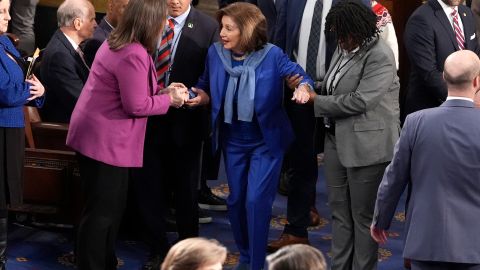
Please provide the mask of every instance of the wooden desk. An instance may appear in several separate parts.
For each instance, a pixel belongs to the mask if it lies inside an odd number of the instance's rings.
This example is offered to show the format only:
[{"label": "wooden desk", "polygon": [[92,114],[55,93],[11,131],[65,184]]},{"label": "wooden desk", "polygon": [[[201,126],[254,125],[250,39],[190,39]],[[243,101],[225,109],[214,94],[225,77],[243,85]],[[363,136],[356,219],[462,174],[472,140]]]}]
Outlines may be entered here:
[{"label": "wooden desk", "polygon": [[[99,13],[105,13],[106,11],[106,6],[107,0],[90,0],[88,1],[92,2],[95,8],[95,11]],[[43,6],[59,8],[57,7],[64,1],[62,0],[40,0],[39,3],[39,5]]]}]

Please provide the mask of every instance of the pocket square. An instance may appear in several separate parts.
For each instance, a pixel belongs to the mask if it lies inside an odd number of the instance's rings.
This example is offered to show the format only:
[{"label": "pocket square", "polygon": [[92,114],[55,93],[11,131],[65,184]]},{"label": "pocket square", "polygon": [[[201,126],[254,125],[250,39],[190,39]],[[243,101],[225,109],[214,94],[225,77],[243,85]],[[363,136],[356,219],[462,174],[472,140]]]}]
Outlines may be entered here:
[{"label": "pocket square", "polygon": [[476,33],[475,33],[470,37],[470,41],[471,40],[475,39],[476,35]]}]

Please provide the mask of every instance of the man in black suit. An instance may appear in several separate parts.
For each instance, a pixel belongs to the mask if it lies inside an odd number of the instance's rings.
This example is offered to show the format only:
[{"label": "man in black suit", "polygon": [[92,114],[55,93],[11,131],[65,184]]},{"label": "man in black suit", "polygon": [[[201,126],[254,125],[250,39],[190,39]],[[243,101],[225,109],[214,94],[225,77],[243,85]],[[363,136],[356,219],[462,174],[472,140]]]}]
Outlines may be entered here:
[{"label": "man in black suit", "polygon": [[[407,23],[404,38],[404,42],[411,64],[410,75],[407,95],[402,120],[408,114],[422,109],[440,106],[447,96],[447,87],[442,77],[445,59],[452,53],[461,49],[466,49],[474,51],[478,54],[479,50],[476,33],[475,21],[472,11],[467,7],[461,4],[464,0],[430,0],[421,6],[412,14]],[[454,27],[454,20],[452,15],[453,9],[458,17],[458,22],[462,41],[458,41]]]},{"label": "man in black suit", "polygon": [[91,38],[97,25],[95,19],[95,11],[93,6],[88,0],[66,0],[58,7],[57,16],[59,27],[45,48],[43,59],[40,66],[40,76],[45,88],[48,96],[42,109],[41,114],[44,121],[68,123],[75,105],[82,89],[88,77],[89,69],[84,59],[83,52],[79,46],[86,39]]},{"label": "man in black suit", "polygon": [[106,15],[102,19],[95,30],[92,38],[86,41],[83,50],[85,55],[85,59],[88,65],[91,66],[93,62],[95,55],[97,51],[101,45],[107,38],[112,30],[117,26],[118,22],[121,18],[129,0],[107,0],[107,6]]},{"label": "man in black suit", "polygon": [[[160,264],[169,248],[165,232],[165,222],[166,202],[173,192],[177,228],[179,239],[183,239],[198,236],[198,204],[197,199],[200,176],[201,164],[202,143],[208,136],[208,112],[202,105],[194,108],[187,107],[178,109],[170,108],[166,115],[149,117],[145,141],[144,160],[144,167],[134,172],[135,179],[134,183],[139,210],[144,222],[148,241],[151,249],[151,257],[143,269],[159,269]],[[170,68],[166,75],[165,85],[174,82],[182,83],[187,87],[193,87],[204,70],[206,56],[210,45],[218,40],[218,25],[215,20],[192,7],[191,0],[167,0],[169,19],[174,25],[174,33],[171,41]],[[197,93],[202,97],[206,93]]]}]

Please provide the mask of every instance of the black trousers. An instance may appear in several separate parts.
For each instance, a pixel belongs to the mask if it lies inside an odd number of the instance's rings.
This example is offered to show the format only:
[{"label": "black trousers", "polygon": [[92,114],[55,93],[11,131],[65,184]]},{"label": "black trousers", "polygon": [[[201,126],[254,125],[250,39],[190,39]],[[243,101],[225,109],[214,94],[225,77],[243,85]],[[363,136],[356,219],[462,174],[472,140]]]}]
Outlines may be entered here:
[{"label": "black trousers", "polygon": [[0,212],[5,212],[7,208],[7,204],[14,206],[18,205],[22,202],[23,188],[23,171],[25,147],[25,137],[24,128],[10,128],[0,127]]},{"label": "black trousers", "polygon": [[287,112],[290,118],[293,129],[295,133],[295,140],[285,157],[284,168],[290,176],[288,193],[287,214],[288,223],[285,227],[284,232],[299,237],[308,237],[307,228],[310,222],[310,207],[314,205],[315,197],[315,189],[318,173],[318,169],[314,143],[315,120],[313,107],[309,106],[293,104],[287,105]]},{"label": "black trousers", "polygon": [[173,142],[170,134],[163,124],[162,119],[154,118],[149,118],[145,140],[144,155],[144,168],[132,170],[133,183],[139,211],[145,226],[145,239],[152,252],[163,256],[168,252],[169,246],[166,236],[165,222],[164,218],[169,206],[173,206],[176,210],[175,215],[178,234],[180,240],[198,236],[198,192],[200,180],[200,166],[202,143],[191,144],[184,146],[179,146]]},{"label": "black trousers", "polygon": [[93,270],[116,269],[117,263],[115,252],[115,243],[122,217],[126,204],[128,189],[128,179],[129,169],[109,165],[92,159],[77,153],[78,157],[82,182],[86,197],[86,201],[81,220],[78,227],[77,244],[77,265],[79,270]]}]

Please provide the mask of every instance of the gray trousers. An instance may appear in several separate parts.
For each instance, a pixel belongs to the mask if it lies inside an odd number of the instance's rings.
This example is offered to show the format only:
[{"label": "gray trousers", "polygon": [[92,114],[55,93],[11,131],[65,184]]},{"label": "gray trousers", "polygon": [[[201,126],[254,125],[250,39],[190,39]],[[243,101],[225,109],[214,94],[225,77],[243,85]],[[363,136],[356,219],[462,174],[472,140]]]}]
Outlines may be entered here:
[{"label": "gray trousers", "polygon": [[331,270],[369,270],[376,269],[378,258],[378,244],[370,237],[370,225],[372,221],[377,191],[385,169],[388,164],[385,163],[362,167],[347,168],[342,165],[339,160],[336,148],[335,136],[331,135],[327,133],[325,140],[325,171],[328,195],[328,201],[332,214],[332,257]]},{"label": "gray trousers", "polygon": [[19,37],[20,41],[18,49],[25,52],[29,55],[33,54],[35,47],[34,21],[35,17],[36,6],[40,0],[12,0],[10,13],[11,15],[11,31]]},{"label": "gray trousers", "polygon": [[480,270],[480,264],[471,264],[457,263],[441,262],[419,261],[412,260],[411,263],[411,270]]}]

